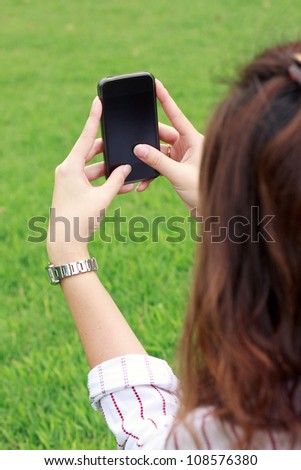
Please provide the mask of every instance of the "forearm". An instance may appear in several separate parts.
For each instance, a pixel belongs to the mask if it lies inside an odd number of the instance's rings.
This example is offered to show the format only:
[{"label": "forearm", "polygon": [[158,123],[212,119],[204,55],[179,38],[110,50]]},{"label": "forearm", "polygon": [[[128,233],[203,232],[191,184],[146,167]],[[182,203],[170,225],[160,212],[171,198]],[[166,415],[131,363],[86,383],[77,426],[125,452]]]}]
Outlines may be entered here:
[{"label": "forearm", "polygon": [[61,287],[71,312],[81,340],[89,365],[92,368],[96,365],[105,361],[121,355],[130,354],[146,354],[145,350],[131,329],[113,300],[98,278],[96,272],[91,272],[67,278],[61,281]]}]

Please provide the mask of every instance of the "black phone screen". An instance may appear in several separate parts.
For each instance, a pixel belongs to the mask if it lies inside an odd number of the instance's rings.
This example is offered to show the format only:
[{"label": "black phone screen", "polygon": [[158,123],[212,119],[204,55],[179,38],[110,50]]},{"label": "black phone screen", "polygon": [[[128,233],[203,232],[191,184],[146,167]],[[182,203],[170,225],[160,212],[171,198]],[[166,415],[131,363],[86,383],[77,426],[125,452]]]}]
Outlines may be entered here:
[{"label": "black phone screen", "polygon": [[101,99],[103,104],[102,127],[102,133],[104,141],[104,151],[108,176],[118,165],[129,163],[132,167],[132,171],[125,182],[136,181],[151,178],[158,176],[158,172],[139,160],[133,153],[133,148],[140,143],[147,143],[159,149],[159,144],[156,101],[153,78],[150,74],[138,75],[122,76],[127,78],[114,78],[103,83],[101,93]]}]

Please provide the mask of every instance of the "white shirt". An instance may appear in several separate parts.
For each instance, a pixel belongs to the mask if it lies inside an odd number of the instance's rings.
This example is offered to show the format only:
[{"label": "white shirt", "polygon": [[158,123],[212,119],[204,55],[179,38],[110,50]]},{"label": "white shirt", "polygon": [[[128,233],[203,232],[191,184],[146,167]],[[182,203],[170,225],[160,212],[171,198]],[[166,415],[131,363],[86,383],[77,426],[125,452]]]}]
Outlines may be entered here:
[{"label": "white shirt", "polygon": [[[96,410],[101,410],[108,426],[115,436],[118,448],[123,449],[147,450],[174,449],[196,449],[196,444],[184,425],[179,425],[170,433],[174,423],[179,404],[176,393],[178,384],[176,377],[166,361],[146,355],[125,355],[105,362],[92,369],[88,375],[88,386],[91,405]],[[195,431],[201,449],[231,449],[240,432],[239,428],[230,424],[225,424],[212,415],[213,409],[204,407],[196,410],[189,418],[189,422]],[[287,436],[276,432],[262,432],[258,431],[251,444],[253,449],[285,449],[289,448]]]}]

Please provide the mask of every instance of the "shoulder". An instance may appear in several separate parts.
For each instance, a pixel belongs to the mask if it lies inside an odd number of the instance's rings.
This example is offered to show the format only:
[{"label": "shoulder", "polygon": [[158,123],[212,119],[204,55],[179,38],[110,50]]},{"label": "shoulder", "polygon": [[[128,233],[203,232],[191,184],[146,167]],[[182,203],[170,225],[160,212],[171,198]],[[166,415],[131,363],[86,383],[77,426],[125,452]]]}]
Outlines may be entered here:
[{"label": "shoulder", "polygon": [[[238,425],[220,420],[216,415],[215,407],[203,407],[197,409],[189,414],[184,420],[174,425],[166,444],[166,449],[177,449],[194,450],[198,449],[211,450],[225,450],[237,448],[239,439],[242,438],[242,430]],[[257,430],[253,437],[250,449],[261,449],[270,450],[300,448],[300,442],[293,444],[291,438],[287,433],[283,432],[268,430]]]},{"label": "shoulder", "polygon": [[237,427],[228,423],[224,423],[216,416],[214,407],[201,407],[190,413],[187,416],[183,421],[176,422],[167,442],[167,449],[184,449],[186,450],[201,449],[211,450],[216,449],[229,449],[237,439],[239,437],[239,433]]}]

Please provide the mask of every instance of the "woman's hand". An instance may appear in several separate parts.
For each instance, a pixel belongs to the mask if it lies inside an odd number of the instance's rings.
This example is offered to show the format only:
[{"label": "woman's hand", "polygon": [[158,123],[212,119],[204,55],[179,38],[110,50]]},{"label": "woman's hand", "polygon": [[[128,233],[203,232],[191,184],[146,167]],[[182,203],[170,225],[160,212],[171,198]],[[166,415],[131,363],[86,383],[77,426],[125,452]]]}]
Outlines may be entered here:
[{"label": "woman's hand", "polygon": [[[167,145],[161,145],[161,151],[143,143],[136,146],[134,150],[136,156],[141,160],[157,170],[169,180],[178,194],[189,209],[197,208],[199,201],[199,175],[204,137],[196,130],[174,102],[160,81],[156,80],[156,88],[157,96],[167,116],[173,127],[162,124],[159,125],[159,131],[160,139],[172,146],[171,151],[170,158],[167,157]],[[137,190],[142,191],[146,189],[150,183],[150,179],[140,183]]]},{"label": "woman's hand", "polygon": [[47,241],[47,247],[49,258],[54,264],[66,263],[82,259],[89,258],[87,244],[90,237],[99,226],[105,211],[117,193],[129,192],[134,188],[134,184],[124,185],[125,179],[131,170],[130,165],[122,165],[115,169],[105,183],[100,186],[93,186],[89,183],[104,175],[105,171],[104,161],[87,166],[85,165],[96,155],[103,151],[102,139],[96,139],[102,110],[102,104],[97,96],[93,102],[88,120],[78,140],[68,156],[56,169],[54,189]]}]

